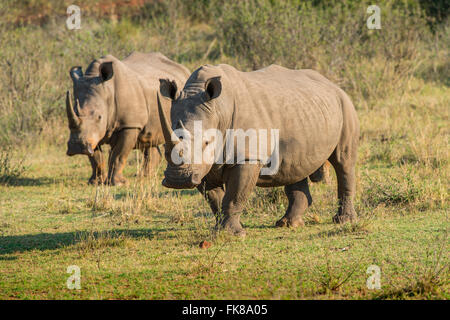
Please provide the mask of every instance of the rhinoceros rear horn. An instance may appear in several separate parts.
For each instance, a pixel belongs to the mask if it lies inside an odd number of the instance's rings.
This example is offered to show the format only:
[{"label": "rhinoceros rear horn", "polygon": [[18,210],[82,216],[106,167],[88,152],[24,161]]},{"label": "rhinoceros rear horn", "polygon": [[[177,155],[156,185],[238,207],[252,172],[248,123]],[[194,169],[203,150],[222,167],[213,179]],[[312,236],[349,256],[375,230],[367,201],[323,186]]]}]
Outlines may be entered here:
[{"label": "rhinoceros rear horn", "polygon": [[[81,122],[74,109],[72,103],[72,101],[69,90],[68,92],[67,90],[66,99],[66,110],[69,123],[69,128],[78,128]],[[78,105],[78,99],[77,101],[77,107]]]},{"label": "rhinoceros rear horn", "polygon": [[75,66],[71,68],[69,73],[73,81],[77,81],[78,80],[82,77],[83,77],[82,67],[80,66]]}]

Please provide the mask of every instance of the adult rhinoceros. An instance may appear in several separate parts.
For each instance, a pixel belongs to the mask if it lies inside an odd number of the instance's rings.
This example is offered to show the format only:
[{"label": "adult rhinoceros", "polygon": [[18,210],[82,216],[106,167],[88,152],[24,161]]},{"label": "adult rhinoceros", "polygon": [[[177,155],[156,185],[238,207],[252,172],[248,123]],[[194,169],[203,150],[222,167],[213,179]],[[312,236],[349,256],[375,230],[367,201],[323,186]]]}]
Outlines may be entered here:
[{"label": "adult rhinoceros", "polygon": [[[255,186],[265,187],[284,186],[290,204],[285,214],[275,226],[303,226],[302,214],[312,202],[307,177],[316,171],[327,160],[332,164],[337,174],[339,207],[332,221],[340,223],[357,219],[353,204],[355,189],[355,167],[359,134],[359,123],[355,109],[350,99],[344,91],[314,70],[292,70],[275,65],[253,72],[241,72],[228,65],[211,66],[207,65],[196,70],[189,78],[181,92],[174,82],[161,78],[160,94],[167,98],[158,99],[160,117],[166,144],[166,157],[168,164],[162,185],[172,188],[190,188],[195,187],[208,192],[208,199],[214,212],[222,211],[218,226],[227,229],[236,235],[246,235],[239,219],[244,203]],[[229,132],[255,130],[278,130],[279,137],[266,152],[271,157],[266,162],[256,159],[250,148],[250,142],[240,146],[235,144],[235,139],[224,138]],[[227,161],[196,161],[185,157],[185,148],[177,148],[185,142],[187,136],[195,137],[188,142],[194,150],[196,144],[204,154],[212,144]],[[216,129],[225,143],[217,145],[217,136],[202,135],[199,139],[195,132],[199,128],[204,132]],[[263,173],[263,169],[272,166],[272,160],[277,160],[276,170],[269,174]],[[171,105],[171,124],[165,112],[167,103]],[[245,161],[236,161],[236,155],[244,155]],[[189,155],[195,157],[195,152]]]},{"label": "adult rhinoceros", "polygon": [[[134,52],[121,61],[110,55],[94,60],[88,67],[84,76],[81,67],[71,67],[70,74],[73,81],[74,102],[67,91],[66,108],[70,131],[67,154],[71,156],[77,154],[84,154],[88,155],[93,171],[89,183],[106,182],[116,185],[127,183],[122,173],[125,164],[130,151],[134,148],[140,148],[144,153],[144,174],[160,162],[160,152],[158,146],[164,142],[161,129],[156,99],[160,84],[159,78],[167,78],[179,85],[183,85],[189,75],[189,70],[183,66],[172,61],[160,53],[150,53],[146,54]],[[101,144],[111,144],[108,175],[106,177],[106,166],[101,148]]]}]

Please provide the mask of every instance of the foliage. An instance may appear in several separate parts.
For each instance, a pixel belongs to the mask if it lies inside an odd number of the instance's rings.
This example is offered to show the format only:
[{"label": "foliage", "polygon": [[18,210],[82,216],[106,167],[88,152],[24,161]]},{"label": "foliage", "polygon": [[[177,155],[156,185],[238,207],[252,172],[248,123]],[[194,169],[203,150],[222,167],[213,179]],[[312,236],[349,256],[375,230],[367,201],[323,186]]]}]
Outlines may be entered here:
[{"label": "foliage", "polygon": [[26,168],[24,164],[25,159],[21,158],[17,159],[16,154],[11,148],[0,149],[0,184],[7,184],[11,183],[18,178],[25,172]]}]

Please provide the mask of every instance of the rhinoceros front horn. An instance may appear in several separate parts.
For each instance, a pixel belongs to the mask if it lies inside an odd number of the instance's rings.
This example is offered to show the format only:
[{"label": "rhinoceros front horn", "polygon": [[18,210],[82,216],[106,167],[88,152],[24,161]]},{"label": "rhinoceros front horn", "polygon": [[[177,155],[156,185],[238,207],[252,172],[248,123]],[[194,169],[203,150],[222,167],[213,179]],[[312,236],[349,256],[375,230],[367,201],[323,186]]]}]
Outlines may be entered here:
[{"label": "rhinoceros front horn", "polygon": [[[67,90],[66,99],[66,110],[69,122],[69,128],[78,128],[80,125],[81,121],[75,112],[72,104],[72,100],[70,96],[70,92],[68,91]],[[78,106],[78,99],[77,101],[77,108]]]},{"label": "rhinoceros front horn", "polygon": [[158,110],[162,129],[164,138],[167,145],[172,145],[172,146],[178,142],[178,138],[176,141],[171,140],[173,139],[171,138],[176,136],[173,133],[173,131],[169,122],[162,107],[160,99],[159,93],[157,93],[157,98]]}]

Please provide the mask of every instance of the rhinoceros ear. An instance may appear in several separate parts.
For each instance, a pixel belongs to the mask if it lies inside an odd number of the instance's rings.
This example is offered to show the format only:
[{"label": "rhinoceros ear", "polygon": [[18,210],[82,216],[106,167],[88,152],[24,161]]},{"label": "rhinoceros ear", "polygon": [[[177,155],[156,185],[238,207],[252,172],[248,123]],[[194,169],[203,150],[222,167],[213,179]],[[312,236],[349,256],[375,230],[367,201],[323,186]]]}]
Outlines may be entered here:
[{"label": "rhinoceros ear", "polygon": [[102,81],[106,81],[111,79],[112,78],[114,74],[113,69],[113,63],[111,62],[103,62],[100,66],[99,68],[100,74]]},{"label": "rhinoceros ear", "polygon": [[77,81],[78,80],[83,76],[82,67],[80,66],[75,66],[71,68],[69,73],[73,81]]},{"label": "rhinoceros ear", "polygon": [[208,101],[216,98],[221,94],[222,86],[221,82],[221,78],[222,77],[219,76],[208,79],[205,83],[205,101]]},{"label": "rhinoceros ear", "polygon": [[178,90],[176,82],[168,79],[160,79],[160,91],[162,95],[173,100],[174,99],[175,99],[177,91]]}]

